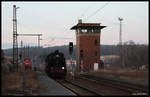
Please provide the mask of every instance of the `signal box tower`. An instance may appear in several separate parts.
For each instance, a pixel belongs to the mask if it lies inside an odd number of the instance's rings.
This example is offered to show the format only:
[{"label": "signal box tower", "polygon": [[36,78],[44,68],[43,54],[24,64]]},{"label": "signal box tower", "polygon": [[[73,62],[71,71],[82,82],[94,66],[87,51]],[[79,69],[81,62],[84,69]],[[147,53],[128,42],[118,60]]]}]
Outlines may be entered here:
[{"label": "signal box tower", "polygon": [[94,68],[94,63],[100,63],[100,37],[101,29],[105,28],[107,26],[101,26],[100,23],[82,23],[82,21],[83,20],[79,19],[78,24],[72,27],[71,30],[75,30],[76,36],[76,54],[77,68],[78,72],[82,72],[81,71],[85,72],[91,70],[95,69]]}]

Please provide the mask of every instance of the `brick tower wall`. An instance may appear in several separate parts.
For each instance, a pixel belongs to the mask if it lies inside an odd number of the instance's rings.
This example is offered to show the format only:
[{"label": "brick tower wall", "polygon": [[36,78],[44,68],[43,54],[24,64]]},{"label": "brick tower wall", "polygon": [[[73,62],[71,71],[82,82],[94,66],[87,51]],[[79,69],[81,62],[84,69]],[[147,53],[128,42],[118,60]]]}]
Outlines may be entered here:
[{"label": "brick tower wall", "polygon": [[[84,55],[83,56],[83,64],[91,70],[95,69],[94,68],[94,66],[93,66],[95,62],[100,62],[97,60],[100,60],[100,35],[99,33],[97,34],[83,34],[77,35],[76,40],[77,38],[77,47],[79,47],[77,51],[77,56],[81,55],[80,54],[80,50],[83,50]],[[80,60],[79,62],[81,62],[81,60],[79,56],[77,59],[78,60]],[[95,44],[95,40],[97,40],[97,47]],[[97,56],[95,56],[95,54],[97,51]],[[85,68],[84,68],[85,70],[87,69]]]}]

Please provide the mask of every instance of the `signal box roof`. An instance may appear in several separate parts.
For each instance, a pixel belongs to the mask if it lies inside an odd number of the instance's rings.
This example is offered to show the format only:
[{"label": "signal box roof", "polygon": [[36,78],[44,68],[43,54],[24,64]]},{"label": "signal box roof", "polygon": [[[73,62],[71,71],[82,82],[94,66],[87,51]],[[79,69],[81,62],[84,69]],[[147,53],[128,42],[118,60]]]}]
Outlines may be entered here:
[{"label": "signal box roof", "polygon": [[80,28],[81,29],[102,29],[106,27],[107,26],[100,26],[100,23],[78,23],[78,24],[72,27],[71,30],[74,30],[75,28],[75,30]]}]

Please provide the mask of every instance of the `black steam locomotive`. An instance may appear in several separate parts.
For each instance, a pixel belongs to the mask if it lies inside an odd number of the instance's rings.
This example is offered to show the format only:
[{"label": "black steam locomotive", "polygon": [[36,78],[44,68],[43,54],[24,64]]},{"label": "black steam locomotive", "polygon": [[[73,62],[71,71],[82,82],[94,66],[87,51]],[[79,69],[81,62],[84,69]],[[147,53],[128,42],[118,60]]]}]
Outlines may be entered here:
[{"label": "black steam locomotive", "polygon": [[47,56],[45,60],[46,64],[45,71],[46,72],[48,76],[53,77],[65,77],[67,72],[66,68],[66,64],[64,54],[60,52],[57,50],[55,52],[51,53]]}]

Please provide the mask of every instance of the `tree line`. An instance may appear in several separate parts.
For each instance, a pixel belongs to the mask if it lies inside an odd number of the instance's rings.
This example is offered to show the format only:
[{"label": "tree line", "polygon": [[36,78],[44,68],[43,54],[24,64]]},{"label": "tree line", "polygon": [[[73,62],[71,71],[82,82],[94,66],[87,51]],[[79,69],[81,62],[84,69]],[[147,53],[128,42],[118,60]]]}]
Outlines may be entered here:
[{"label": "tree line", "polygon": [[[132,41],[128,42],[127,42],[122,45],[122,49],[123,53],[124,63],[126,67],[134,67],[148,64],[148,45],[143,45],[145,44],[139,45],[141,44],[136,44]],[[64,55],[66,59],[70,59],[69,50],[69,46],[67,45],[63,45],[65,46],[57,46],[44,48],[40,47],[41,48],[35,47],[29,47],[29,52],[27,49],[26,52],[27,50],[31,59],[32,59],[36,57],[35,61],[38,60],[40,62],[44,62],[46,57],[49,53],[56,51],[54,50],[58,50],[63,53],[64,53]],[[119,45],[101,45],[100,49],[101,55],[101,56],[108,55],[118,55],[118,56],[120,55],[119,50]],[[12,56],[12,49],[6,49],[8,50],[4,50],[5,54],[5,55],[10,56]],[[73,48],[73,59],[76,59],[76,45],[74,45]],[[121,66],[121,62],[119,58],[118,60],[114,61],[113,64],[117,64]],[[18,50],[20,54],[21,49],[19,48]]]}]

